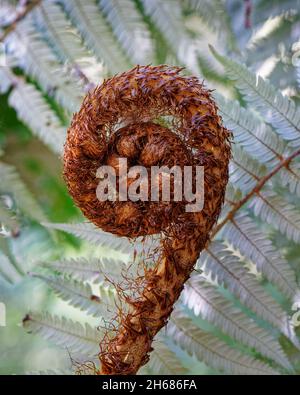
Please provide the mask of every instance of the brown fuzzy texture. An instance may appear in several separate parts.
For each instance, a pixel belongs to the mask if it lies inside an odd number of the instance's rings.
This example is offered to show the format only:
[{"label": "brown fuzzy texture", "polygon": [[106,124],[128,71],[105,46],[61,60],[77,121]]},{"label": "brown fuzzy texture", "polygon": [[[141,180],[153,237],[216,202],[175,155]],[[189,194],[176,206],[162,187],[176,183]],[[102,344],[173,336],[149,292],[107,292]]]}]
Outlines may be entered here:
[{"label": "brown fuzzy texture", "polygon": [[[145,272],[143,291],[133,299],[127,300],[130,305],[129,313],[123,318],[116,335],[101,347],[100,357],[101,367],[99,374],[134,374],[148,361],[153,339],[159,330],[165,326],[175,303],[192,271],[201,251],[209,240],[211,230],[220,213],[228,180],[228,166],[231,154],[230,141],[231,134],[223,126],[210,92],[194,77],[181,76],[179,68],[164,66],[138,66],[131,70],[107,80],[86,96],[79,113],[75,114],[66,141],[64,159],[64,176],[71,195],[86,217],[105,231],[133,239],[137,237],[157,233],[161,233],[161,252],[154,268]],[[128,166],[142,165],[149,169],[153,165],[204,166],[205,198],[204,208],[201,212],[185,213],[185,202],[130,202],[100,202],[96,196],[96,189],[99,182],[95,175],[99,166],[109,164],[116,167],[118,157],[127,157]],[[164,127],[164,115],[172,118],[171,128]]]}]

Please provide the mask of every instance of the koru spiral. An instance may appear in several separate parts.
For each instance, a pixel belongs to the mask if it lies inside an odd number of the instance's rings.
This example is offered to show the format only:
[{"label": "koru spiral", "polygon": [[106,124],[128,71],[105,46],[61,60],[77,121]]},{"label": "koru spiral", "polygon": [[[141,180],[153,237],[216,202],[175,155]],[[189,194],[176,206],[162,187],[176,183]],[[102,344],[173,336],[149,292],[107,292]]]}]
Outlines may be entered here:
[{"label": "koru spiral", "polygon": [[[68,132],[64,154],[64,177],[71,195],[86,217],[104,231],[134,239],[139,236],[161,234],[161,253],[153,268],[145,272],[145,285],[142,293],[130,302],[130,307],[115,336],[111,338],[99,355],[101,366],[99,374],[134,374],[148,361],[153,339],[160,329],[165,326],[175,303],[192,271],[201,251],[209,240],[212,227],[216,223],[223,203],[228,177],[228,167],[231,154],[230,140],[232,135],[223,125],[210,92],[194,77],[180,76],[181,68],[162,66],[139,66],[107,80],[86,96],[79,112],[75,114]],[[118,158],[127,158],[128,166],[142,165],[147,169],[155,165],[178,166],[204,166],[204,206],[201,212],[185,212],[185,201],[156,202],[146,201],[99,201],[95,192],[99,182],[95,174],[100,165],[111,165],[118,172]]]}]

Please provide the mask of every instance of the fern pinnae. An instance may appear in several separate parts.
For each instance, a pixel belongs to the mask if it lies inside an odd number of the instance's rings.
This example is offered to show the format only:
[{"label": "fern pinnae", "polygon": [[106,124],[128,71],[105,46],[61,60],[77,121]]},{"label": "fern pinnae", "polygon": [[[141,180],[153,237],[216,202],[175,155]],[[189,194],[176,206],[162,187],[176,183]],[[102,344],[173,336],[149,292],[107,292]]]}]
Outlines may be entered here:
[{"label": "fern pinnae", "polygon": [[72,276],[72,278],[82,281],[91,281],[95,284],[104,282],[106,278],[112,279],[121,278],[121,271],[125,266],[122,261],[111,258],[104,257],[98,258],[90,258],[80,257],[76,258],[65,259],[57,261],[43,263],[43,266],[59,272],[66,275]]},{"label": "fern pinnae", "polygon": [[163,342],[163,337],[159,335],[159,341],[157,338],[154,342],[153,347],[154,348],[150,355],[150,359],[148,363],[145,367],[141,369],[140,374],[148,374],[171,375],[181,375],[186,373],[186,370],[174,352],[172,352],[168,346]]},{"label": "fern pinnae", "polygon": [[93,328],[87,323],[83,326],[81,323],[73,321],[64,317],[60,318],[57,316],[53,316],[49,313],[45,312],[46,313],[28,313],[23,320],[23,325],[27,332],[41,335],[45,339],[50,341],[58,346],[63,347],[70,351],[72,353],[84,352],[88,356],[92,357],[98,354],[99,350],[99,341],[103,334],[98,330],[100,329]]},{"label": "fern pinnae", "polygon": [[273,246],[271,241],[258,230],[257,226],[251,218],[245,213],[238,213],[223,229],[222,236],[236,249],[240,251],[242,255],[249,259],[254,263],[258,271],[260,272],[284,294],[287,298],[292,300],[294,298],[298,291],[295,274],[287,262]]},{"label": "fern pinnae", "polygon": [[260,166],[260,164],[254,159],[244,151],[238,147],[234,147],[232,151],[233,151],[233,157],[230,163],[229,172],[230,170],[230,182],[235,185],[233,186],[239,189],[245,194],[252,190],[257,184],[260,180],[262,176],[267,172],[264,166]]},{"label": "fern pinnae", "polygon": [[292,142],[294,147],[300,147],[300,110],[296,108],[295,103],[287,97],[283,96],[281,92],[268,82],[250,71],[243,65],[219,54],[212,47],[211,49],[214,55],[225,67],[229,77],[230,78],[235,81],[237,87],[244,96],[248,102],[255,106],[267,119],[274,127],[282,138]]},{"label": "fern pinnae", "polygon": [[142,0],[142,1],[146,15],[150,17],[153,22],[161,32],[165,39],[171,47],[179,62],[195,74],[199,75],[200,70],[198,64],[197,44],[191,40],[181,19],[182,17],[182,4],[177,0]]},{"label": "fern pinnae", "polygon": [[31,218],[39,222],[41,221],[45,221],[46,217],[42,209],[17,172],[14,166],[1,162],[0,163],[0,177],[1,181],[0,188],[0,193],[5,194],[11,195],[17,206]]},{"label": "fern pinnae", "polygon": [[116,298],[115,292],[111,287],[103,286],[99,286],[100,295],[93,294],[91,286],[87,283],[83,283],[79,281],[57,276],[48,276],[36,273],[30,273],[30,275],[43,281],[53,289],[54,293],[63,300],[72,306],[81,310],[88,314],[96,317],[102,315],[106,316],[115,309]]},{"label": "fern pinnae", "polygon": [[0,277],[9,283],[12,284],[18,283],[22,278],[22,277],[21,273],[17,269],[14,264],[6,254],[0,250]]},{"label": "fern pinnae", "polygon": [[[0,67],[0,94],[5,94],[15,82],[15,77],[14,75],[9,68],[10,67],[2,67],[4,66]],[[2,60],[0,55],[0,62]]]},{"label": "fern pinnae", "polygon": [[112,74],[114,74],[127,69],[130,65],[130,63],[114,38],[112,32],[105,19],[102,15],[95,1],[91,0],[60,0],[73,23],[81,34],[84,39],[86,44],[95,54],[100,62],[103,62],[108,68]]},{"label": "fern pinnae", "polygon": [[9,35],[6,41],[8,50],[8,58],[13,57],[16,59],[17,65],[21,67],[26,73],[34,78],[43,89],[45,93],[50,93],[55,96],[59,103],[70,112],[77,110],[83,97],[83,93],[79,88],[75,81],[63,71],[63,67],[57,60],[51,49],[45,45],[40,36],[36,31],[33,25],[31,17],[29,16],[18,24],[14,32]]},{"label": "fern pinnae", "polygon": [[188,8],[197,12],[200,16],[203,22],[211,29],[215,30],[218,34],[221,41],[225,34],[226,39],[226,43],[230,51],[237,51],[237,47],[236,38],[232,28],[230,18],[226,9],[225,3],[221,0],[184,0]]},{"label": "fern pinnae", "polygon": [[128,253],[132,250],[132,246],[126,238],[122,237],[118,237],[108,233],[100,230],[90,223],[65,224],[59,223],[51,223],[43,222],[42,225],[48,228],[63,231],[71,234],[84,240],[96,245],[101,246],[106,246],[111,248],[117,251]]},{"label": "fern pinnae", "polygon": [[220,94],[216,93],[214,95],[217,101],[220,113],[227,128],[233,132],[234,136],[234,141],[242,146],[247,152],[261,163],[270,168],[282,160],[285,151],[286,143],[273,131],[271,127],[260,120],[254,112],[246,108],[241,107],[238,101],[228,99]]},{"label": "fern pinnae", "polygon": [[150,64],[154,56],[154,50],[153,43],[150,36],[150,32],[144,22],[141,14],[137,9],[135,4],[130,0],[124,0],[120,1],[116,0],[97,0],[101,9],[110,23],[116,37],[119,41],[123,48],[127,53],[128,57],[133,60],[134,63],[139,64]]},{"label": "fern pinnae", "polygon": [[167,327],[167,332],[174,342],[190,355],[204,362],[209,366],[220,371],[224,371],[231,374],[258,375],[276,375],[281,374],[266,364],[248,355],[244,354],[237,350],[228,346],[228,345],[211,334],[195,326],[192,321],[181,311],[175,311],[172,315],[171,319]]},{"label": "fern pinnae", "polygon": [[247,307],[263,319],[281,331],[296,347],[300,349],[300,345],[294,332],[294,329],[286,313],[281,307],[265,290],[253,275],[246,270],[237,256],[233,255],[231,251],[221,242],[213,242],[201,256],[197,266],[206,273],[211,275],[213,280],[216,280],[219,285],[224,286]]},{"label": "fern pinnae", "polygon": [[[264,165],[270,170],[280,163],[286,157],[290,155],[291,150],[287,148],[287,144],[281,139],[279,135],[274,132],[271,127],[260,120],[254,112],[240,106],[239,102],[226,99],[216,92],[215,96],[219,106],[219,110],[228,129],[233,131],[235,143],[241,145],[246,152],[260,163]],[[289,167],[285,167],[280,170],[280,181],[283,186],[288,186],[291,193],[300,196],[300,171],[292,161]]]},{"label": "fern pinnae", "polygon": [[210,283],[202,275],[194,275],[188,282],[182,294],[182,299],[183,303],[193,310],[196,316],[200,314],[202,318],[221,329],[223,333],[227,334],[237,341],[242,343],[251,348],[255,348],[264,356],[276,362],[285,368],[291,370],[291,365],[277,341],[269,335],[269,333],[260,327],[253,321],[235,307],[218,292],[216,287]]},{"label": "fern pinnae", "polygon": [[295,206],[289,203],[284,199],[270,190],[265,190],[256,195],[252,200],[249,207],[253,210],[254,215],[259,217],[292,241],[296,243],[300,243],[300,213]]},{"label": "fern pinnae", "polygon": [[70,65],[71,70],[78,71],[79,79],[85,90],[92,88],[96,84],[101,82],[101,76],[104,77],[104,68],[89,51],[88,51],[77,32],[67,18],[61,7],[53,2],[52,0],[47,0],[42,2],[40,6],[34,12],[34,20],[35,24],[49,43],[56,53],[59,59],[63,64]]},{"label": "fern pinnae", "polygon": [[54,153],[61,155],[63,150],[63,146],[66,135],[66,130],[62,125],[56,114],[54,112],[43,97],[40,91],[35,88],[34,85],[23,82],[19,82],[13,89],[13,90],[9,97],[9,103],[16,111],[19,117],[30,129],[34,134],[54,151]]}]

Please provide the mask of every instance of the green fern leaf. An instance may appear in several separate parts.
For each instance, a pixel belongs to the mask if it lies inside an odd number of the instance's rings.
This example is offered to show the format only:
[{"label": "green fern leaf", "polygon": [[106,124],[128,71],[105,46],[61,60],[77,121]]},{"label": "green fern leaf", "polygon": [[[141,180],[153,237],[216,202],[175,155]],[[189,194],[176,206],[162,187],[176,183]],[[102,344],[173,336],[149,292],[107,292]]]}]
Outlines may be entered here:
[{"label": "green fern leaf", "polygon": [[74,280],[56,276],[47,276],[35,273],[31,273],[32,276],[46,282],[53,290],[58,297],[67,302],[72,306],[79,309],[92,316],[109,316],[115,310],[116,300],[116,295],[113,289],[107,286],[99,286],[99,295],[95,295],[92,291],[91,287],[88,283],[84,283]]},{"label": "green fern leaf", "polygon": [[116,0],[99,0],[99,4],[101,9],[110,23],[115,35],[130,59],[132,59],[135,64],[148,64],[152,62],[154,55],[154,50],[153,43],[151,39],[149,31],[146,26],[140,13],[137,9],[134,3],[130,0],[124,0],[120,1]]},{"label": "green fern leaf", "polygon": [[14,31],[8,37],[6,41],[8,55],[8,59],[13,58],[17,66],[20,66],[23,70],[37,81],[46,93],[53,95],[63,107],[72,112],[78,109],[82,100],[83,94],[76,81],[72,78],[64,71],[62,66],[57,60],[54,53],[51,50],[44,42],[39,35],[33,25],[29,15],[26,19],[19,23]]},{"label": "green fern leaf", "polygon": [[252,219],[245,213],[240,213],[235,216],[233,220],[224,227],[222,235],[234,248],[238,250],[247,258],[254,263],[258,271],[260,272],[286,296],[290,299],[294,298],[298,291],[295,275],[291,268],[284,258],[280,254],[268,238],[264,236]]},{"label": "green fern leaf", "polygon": [[31,218],[39,222],[44,221],[46,218],[41,208],[23,182],[13,166],[0,162],[0,177],[1,181],[0,188],[0,194],[7,194],[11,195],[16,203],[17,207],[23,211]]},{"label": "green fern leaf", "polygon": [[278,342],[271,337],[268,332],[261,328],[252,320],[236,308],[217,291],[216,287],[209,283],[200,275],[194,275],[187,283],[182,295],[183,303],[193,310],[196,316],[201,315],[205,320],[220,328],[226,334],[227,334],[237,341],[242,343],[251,348],[255,348],[264,356],[275,361],[280,365],[288,369],[292,370],[291,364],[286,357]]},{"label": "green fern leaf", "polygon": [[22,278],[21,274],[14,265],[11,261],[7,255],[5,255],[0,249],[0,277],[2,278],[9,283],[12,284],[18,283]]},{"label": "green fern leaf", "polygon": [[253,198],[249,206],[253,211],[254,215],[260,217],[264,221],[276,229],[290,240],[294,241],[296,243],[300,243],[300,213],[295,206],[289,203],[273,191],[267,190],[260,193]]},{"label": "green fern leaf", "polygon": [[20,119],[29,127],[32,132],[56,153],[61,155],[63,150],[63,146],[66,136],[66,130],[62,125],[56,114],[54,112],[43,97],[41,93],[32,84],[28,84],[20,81],[14,88],[9,97],[9,103],[16,111]]},{"label": "green fern leaf", "polygon": [[177,0],[142,0],[142,1],[146,15],[150,17],[153,22],[161,32],[181,64],[185,66],[196,75],[199,75],[197,45],[188,35],[182,19],[182,4]]},{"label": "green fern leaf", "polygon": [[66,259],[58,261],[44,263],[43,266],[67,275],[72,276],[72,278],[82,281],[86,281],[88,280],[94,283],[102,283],[107,278],[114,280],[115,279],[120,279],[122,270],[124,270],[124,264],[122,261],[111,258],[104,257],[98,258],[91,258],[79,257],[81,258]]},{"label": "green fern leaf", "polygon": [[132,246],[128,240],[124,237],[118,237],[108,233],[104,232],[97,228],[91,223],[65,224],[53,223],[47,223],[45,222],[41,224],[48,228],[53,229],[60,230],[71,234],[82,239],[99,246],[106,246],[122,252],[129,252],[132,250]]},{"label": "green fern leaf", "polygon": [[244,96],[246,100],[258,109],[270,124],[271,123],[279,134],[283,138],[292,142],[294,146],[300,147],[300,110],[296,108],[295,103],[287,97],[283,96],[280,91],[277,91],[275,87],[265,80],[248,70],[245,66],[219,54],[212,48],[211,49],[214,55],[225,67],[229,77],[236,83],[236,86]]},{"label": "green fern leaf", "polygon": [[99,342],[103,334],[97,329],[92,328],[88,323],[84,326],[78,322],[73,321],[64,317],[60,318],[57,316],[53,316],[47,312],[42,314],[38,313],[29,313],[23,320],[23,325],[27,332],[40,335],[45,339],[50,341],[60,347],[65,348],[72,353],[79,353],[83,352],[91,357],[96,356],[99,352]]},{"label": "green fern leaf", "polygon": [[35,24],[54,50],[61,62],[70,66],[71,71],[73,71],[75,75],[82,83],[83,89],[88,90],[92,86],[101,82],[105,75],[103,67],[85,46],[76,30],[73,27],[71,23],[67,18],[61,7],[56,4],[51,0],[46,0],[41,3],[39,7],[34,10],[34,20]]},{"label": "green fern leaf", "polygon": [[154,348],[150,355],[150,360],[145,367],[142,368],[139,372],[139,374],[147,374],[170,375],[181,375],[186,373],[186,370],[174,352],[172,352],[168,346],[163,342],[163,338],[159,336],[159,339],[154,340],[153,347]]},{"label": "green fern leaf", "polygon": [[286,313],[281,307],[264,289],[254,276],[244,268],[241,262],[237,256],[233,255],[231,251],[221,242],[213,242],[206,251],[202,253],[198,262],[198,267],[206,272],[205,273],[211,275],[213,280],[216,280],[220,286],[225,286],[236,298],[240,299],[243,304],[283,333],[287,337],[291,340],[296,347],[300,348],[300,345],[297,339],[293,328]]},{"label": "green fern leaf", "polygon": [[167,328],[167,332],[174,342],[190,355],[195,357],[215,369],[220,371],[224,371],[230,374],[249,375],[277,375],[280,373],[267,365],[259,361],[248,355],[244,354],[237,350],[228,346],[228,345],[211,334],[195,326],[192,321],[181,311],[175,311],[172,316]]},{"label": "green fern leaf", "polygon": [[106,22],[94,0],[60,0],[73,23],[81,34],[89,48],[93,51],[100,62],[104,62],[111,74],[126,70],[130,67],[130,63],[126,58],[118,44],[115,40],[110,28]]}]

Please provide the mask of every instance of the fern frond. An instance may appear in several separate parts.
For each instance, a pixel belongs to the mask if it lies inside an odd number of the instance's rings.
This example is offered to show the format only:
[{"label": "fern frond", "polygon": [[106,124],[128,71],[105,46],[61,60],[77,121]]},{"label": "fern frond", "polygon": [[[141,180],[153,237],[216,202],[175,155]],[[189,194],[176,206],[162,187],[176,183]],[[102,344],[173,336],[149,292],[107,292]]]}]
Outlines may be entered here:
[{"label": "fern frond", "polygon": [[269,167],[273,167],[275,163],[281,160],[284,153],[286,144],[280,138],[272,129],[272,128],[260,120],[254,112],[249,109],[241,107],[238,101],[227,99],[223,96],[215,92],[214,96],[217,101],[220,113],[227,128],[233,132],[234,136],[234,140],[236,144],[240,144],[243,148],[250,155],[257,159],[261,163]]},{"label": "fern frond", "polygon": [[[222,115],[224,122],[228,129],[233,131],[235,143],[240,144],[247,153],[269,168],[270,170],[283,159],[289,153],[286,148],[286,144],[270,127],[260,120],[254,112],[248,109],[242,108],[238,102],[226,99],[216,92],[215,97],[218,103],[220,114]],[[300,171],[293,162],[289,167],[280,170],[280,179],[283,186],[288,186],[291,193],[300,196]]]},{"label": "fern frond", "polygon": [[253,211],[254,215],[260,217],[264,221],[276,229],[290,240],[294,241],[296,243],[300,243],[300,213],[295,206],[289,203],[273,191],[267,190],[260,193],[253,198],[249,206]]},{"label": "fern frond", "polygon": [[154,53],[153,43],[151,39],[149,31],[143,20],[142,16],[137,9],[135,4],[130,0],[124,0],[120,1],[116,0],[99,0],[99,4],[108,21],[109,21],[116,37],[119,41],[123,48],[127,53],[128,57],[133,60],[134,63],[139,64],[147,64],[153,61]]},{"label": "fern frond", "polygon": [[130,66],[130,62],[126,58],[114,37],[110,28],[101,13],[95,1],[91,0],[60,0],[73,23],[81,34],[89,48],[93,51],[100,62],[104,62],[111,74],[114,74],[126,70]]},{"label": "fern frond", "polygon": [[212,279],[217,281],[220,286],[224,286],[238,299],[247,307],[276,328],[277,328],[298,347],[300,347],[297,340],[295,333],[286,313],[278,303],[266,292],[255,276],[246,270],[237,256],[233,255],[231,251],[221,242],[214,242],[202,253],[198,262],[198,266],[206,273],[211,275]]},{"label": "fern frond", "polygon": [[182,311],[172,313],[170,322],[167,327],[167,332],[174,342],[190,355],[195,357],[215,369],[220,371],[224,371],[231,374],[248,375],[275,375],[280,374],[276,370],[252,357],[230,347],[225,343],[209,333],[205,332],[201,329],[193,324],[192,320],[187,317]]},{"label": "fern frond", "polygon": [[14,214],[10,208],[6,205],[4,201],[0,196],[0,235],[3,236],[14,236],[18,234],[19,232],[19,225],[15,215]]},{"label": "fern frond", "polygon": [[3,61],[3,64],[5,60],[1,58],[1,51],[0,53],[0,94],[5,94],[10,88],[13,85],[14,81],[14,76],[13,74],[8,67],[1,66],[1,62]]},{"label": "fern frond", "polygon": [[215,30],[218,34],[219,38],[222,39],[225,35],[226,41],[226,45],[230,51],[235,51],[237,48],[236,39],[231,24],[230,17],[226,9],[225,2],[221,0],[184,0],[188,8],[196,12],[201,18],[204,23],[211,29]]},{"label": "fern frond", "polygon": [[64,317],[60,318],[57,316],[53,316],[47,312],[42,314],[38,313],[29,313],[23,320],[23,325],[27,332],[40,335],[45,339],[50,341],[56,345],[65,348],[72,353],[79,353],[83,352],[91,357],[96,356],[99,352],[99,341],[102,335],[98,329],[92,328],[87,322],[84,326],[78,322],[73,321]]},{"label": "fern frond", "polygon": [[10,194],[16,203],[16,205],[30,217],[39,222],[44,221],[46,218],[41,208],[23,182],[13,166],[0,162],[0,177],[1,181],[0,186],[0,194]]},{"label": "fern frond", "polygon": [[133,249],[130,243],[125,237],[118,237],[106,232],[104,232],[97,228],[91,223],[66,224],[58,223],[48,223],[44,222],[41,224],[48,228],[53,229],[64,231],[91,243],[100,246],[106,246],[121,252],[129,252]]},{"label": "fern frond", "polygon": [[145,367],[141,369],[140,374],[147,374],[170,375],[181,375],[186,373],[186,370],[174,352],[172,352],[168,346],[164,343],[162,338],[159,340],[154,340],[153,346],[154,350],[151,352],[149,361]]},{"label": "fern frond", "polygon": [[142,1],[146,15],[150,17],[153,22],[161,32],[181,64],[185,66],[196,75],[199,75],[198,57],[196,44],[188,35],[182,20],[182,11],[180,2],[177,0],[142,0]]},{"label": "fern frond", "polygon": [[71,68],[79,78],[82,76],[82,84],[84,89],[88,90],[92,86],[90,85],[101,83],[105,75],[102,64],[98,63],[96,59],[85,47],[80,37],[63,11],[61,7],[56,4],[51,0],[47,0],[42,2],[38,8],[34,10],[33,14],[35,23],[44,36],[56,53],[60,61],[65,64],[69,64]]},{"label": "fern frond", "polygon": [[266,331],[260,327],[243,313],[236,308],[218,292],[215,286],[209,283],[205,278],[200,275],[194,275],[187,283],[182,295],[183,303],[193,310],[196,316],[200,315],[206,320],[215,326],[219,327],[225,334],[227,334],[237,341],[242,343],[251,348],[254,348],[264,356],[275,361],[280,365],[288,369],[292,369],[291,366],[278,342]]},{"label": "fern frond", "polygon": [[245,66],[219,54],[212,48],[212,51],[214,55],[224,66],[230,79],[235,81],[236,86],[244,96],[246,100],[259,110],[269,123],[271,123],[281,137],[293,143],[294,147],[300,147],[300,111],[292,100],[285,96],[272,85],[270,83],[248,70]]},{"label": "fern frond", "polygon": [[291,162],[288,168],[283,168],[280,172],[280,181],[282,186],[284,187],[288,187],[290,192],[300,197],[300,163]]},{"label": "fern frond", "polygon": [[254,263],[258,271],[260,272],[284,294],[287,298],[292,299],[296,295],[298,290],[294,272],[293,271],[287,262],[280,254],[278,250],[273,246],[271,241],[262,233],[252,219],[245,213],[239,213],[224,227],[222,235],[233,247],[241,252],[241,254]]},{"label": "fern frond", "polygon": [[258,162],[245,152],[238,147],[233,147],[233,157],[230,163],[230,168],[229,166],[230,174],[230,180],[236,189],[240,189],[243,193],[247,193],[253,189],[259,181],[262,176],[267,172],[264,166],[260,166]]},{"label": "fern frond", "polygon": [[109,314],[108,309],[113,310],[116,302],[114,290],[110,287],[104,286],[99,286],[99,296],[94,294],[93,293],[90,285],[76,280],[63,278],[58,276],[47,276],[35,273],[31,273],[32,276],[41,280],[47,283],[47,285],[51,287],[56,295],[72,306],[79,309],[84,312],[93,316],[106,316]]},{"label": "fern frond", "polygon": [[[287,11],[284,11],[278,15],[274,15],[270,17],[265,21],[257,28],[253,31],[250,38],[247,43],[246,49],[249,51],[253,51],[259,49],[257,48],[263,45],[267,39],[271,38],[274,33],[280,29],[286,20],[287,18],[291,16],[291,12]],[[270,47],[270,51],[274,52],[274,48]],[[268,54],[264,54],[264,58],[267,58]]]},{"label": "fern frond", "polygon": [[16,268],[7,255],[5,255],[0,249],[0,277],[1,277],[6,281],[11,284],[13,284],[18,282],[22,279],[22,275],[20,273]]},{"label": "fern frond", "polygon": [[30,129],[36,136],[53,150],[56,154],[62,154],[63,146],[66,135],[66,130],[62,125],[58,117],[48,104],[39,91],[31,84],[20,81],[14,88],[9,97],[9,103],[16,111],[19,117]]},{"label": "fern frond", "polygon": [[53,262],[47,262],[43,264],[43,266],[67,275],[72,276],[72,278],[82,281],[86,281],[88,280],[94,283],[99,283],[103,282],[107,278],[112,279],[121,278],[121,272],[124,267],[124,263],[122,261],[111,258],[104,257],[98,258],[91,258],[79,257],[81,258],[66,259]]},{"label": "fern frond", "polygon": [[26,19],[19,23],[13,33],[9,35],[6,41],[8,53],[9,56],[14,58],[17,66],[19,66],[29,75],[36,80],[43,89],[45,93],[52,94],[62,106],[72,112],[79,108],[83,95],[82,91],[75,80],[64,71],[62,66],[57,60],[54,54],[48,46],[47,47],[34,27],[30,15]]}]

